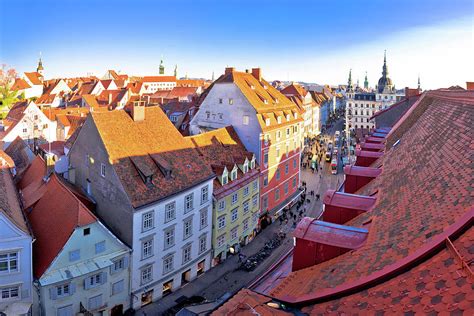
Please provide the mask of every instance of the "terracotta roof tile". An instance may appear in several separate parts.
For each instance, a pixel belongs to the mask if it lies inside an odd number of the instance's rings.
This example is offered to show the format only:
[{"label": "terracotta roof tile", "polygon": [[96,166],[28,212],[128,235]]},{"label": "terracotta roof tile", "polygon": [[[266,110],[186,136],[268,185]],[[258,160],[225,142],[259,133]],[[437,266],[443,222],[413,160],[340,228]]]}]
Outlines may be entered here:
[{"label": "terracotta roof tile", "polygon": [[[145,120],[137,122],[133,121],[130,115],[124,111],[113,111],[101,113],[92,112],[91,118],[95,124],[101,137],[115,170],[135,208],[161,199],[175,193],[189,188],[214,176],[210,166],[204,163],[198,154],[182,136],[159,107],[145,107]],[[140,176],[140,172],[132,162],[131,157],[139,159],[153,172],[153,178],[152,185],[146,185]],[[167,178],[158,170],[159,166],[153,158],[155,154],[169,164],[171,168],[171,178]]]},{"label": "terracotta roof tile", "polygon": [[40,78],[43,76],[37,72],[25,72],[25,75],[28,79],[33,85],[43,85],[43,84]]},{"label": "terracotta roof tile", "polygon": [[32,87],[23,79],[19,78],[18,78],[17,78],[11,88],[13,90],[22,90],[27,89]]},{"label": "terracotta roof tile", "polygon": [[389,134],[387,144],[394,144],[397,138],[401,141],[394,147],[388,145],[384,156],[382,173],[370,183],[376,183],[377,195],[376,203],[371,211],[360,215],[346,224],[362,228],[364,222],[371,221],[369,234],[365,245],[351,253],[347,253],[326,262],[292,273],[270,293],[278,298],[302,296],[308,294],[315,293],[369,276],[389,265],[395,264],[415,252],[457,220],[467,214],[472,206],[472,174],[467,171],[471,169],[472,157],[472,146],[462,145],[472,143],[474,108],[474,94],[466,92],[439,91],[428,94],[409,110]]},{"label": "terracotta roof tile", "polygon": [[45,185],[46,190],[39,200],[28,213],[28,218],[31,224],[36,240],[33,246],[34,266],[34,275],[39,279],[61,251],[75,229],[92,223],[98,220],[80,201],[53,173]]},{"label": "terracotta roof tile", "polygon": [[143,83],[150,82],[176,82],[176,77],[172,76],[144,76],[142,80]]},{"label": "terracotta roof tile", "polygon": [[16,170],[16,174],[15,178],[16,180],[20,179],[30,164],[33,160],[34,155],[30,148],[27,145],[23,139],[22,140],[19,136],[5,149],[5,153],[9,155],[14,161]]}]

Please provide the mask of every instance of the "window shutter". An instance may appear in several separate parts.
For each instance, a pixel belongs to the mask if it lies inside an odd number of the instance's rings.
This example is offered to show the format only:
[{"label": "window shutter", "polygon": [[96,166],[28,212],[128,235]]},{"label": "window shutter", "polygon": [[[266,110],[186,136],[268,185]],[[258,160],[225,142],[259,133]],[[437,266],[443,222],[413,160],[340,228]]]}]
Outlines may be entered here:
[{"label": "window shutter", "polygon": [[129,264],[129,258],[128,253],[124,258],[124,269],[127,269]]},{"label": "window shutter", "polygon": [[75,283],[70,283],[69,286],[70,296],[71,296],[75,293],[76,287]]},{"label": "window shutter", "polygon": [[101,284],[105,284],[107,281],[107,272],[102,272],[101,275]]},{"label": "window shutter", "polygon": [[50,295],[50,299],[52,300],[56,300],[57,298],[57,292],[56,287],[52,287],[49,289]]},{"label": "window shutter", "polygon": [[84,289],[86,290],[90,289],[90,283],[89,281],[90,277],[86,277],[84,280]]}]

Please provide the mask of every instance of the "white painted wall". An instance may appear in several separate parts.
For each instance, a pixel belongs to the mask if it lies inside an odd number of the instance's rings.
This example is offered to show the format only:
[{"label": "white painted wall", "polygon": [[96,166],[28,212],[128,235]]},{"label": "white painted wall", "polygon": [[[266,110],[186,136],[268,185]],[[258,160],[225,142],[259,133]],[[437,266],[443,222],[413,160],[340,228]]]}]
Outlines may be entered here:
[{"label": "white painted wall", "polygon": [[30,235],[26,234],[15,226],[3,213],[0,213],[0,254],[16,252],[18,253],[18,270],[15,272],[0,272],[0,290],[5,287],[16,286],[20,286],[18,299],[3,299],[0,295],[0,312],[4,311],[14,303],[23,302],[31,304],[32,302],[32,283],[33,279],[32,274],[32,239]]},{"label": "white painted wall", "polygon": [[[190,269],[191,280],[197,277],[197,263],[205,259],[205,272],[210,268],[211,258],[212,202],[213,178],[196,186],[152,205],[136,210],[133,216],[132,290],[133,307],[138,309],[141,305],[141,296],[143,292],[153,290],[153,301],[162,297],[163,283],[173,280],[173,291],[181,286],[181,273]],[[144,214],[152,211],[154,215],[154,228],[142,233],[142,219]],[[176,219],[165,223],[165,204],[176,201]],[[142,240],[153,239],[153,256],[142,260]],[[164,250],[165,230],[174,226],[175,234],[175,244],[170,248]],[[141,284],[141,269],[152,264],[153,279],[145,284]],[[163,258],[170,254],[174,254],[173,266],[174,270],[168,273],[163,274]],[[185,221],[192,216],[192,236],[184,240],[183,226]],[[193,209],[185,214],[184,210],[185,196],[191,193],[194,194],[193,203]],[[183,264],[183,246],[191,244],[192,249],[190,262]],[[208,200],[201,205],[201,188],[208,186]],[[207,217],[207,226],[200,227],[200,210],[205,210]],[[206,235],[206,251],[199,253],[199,243],[200,237]]]}]

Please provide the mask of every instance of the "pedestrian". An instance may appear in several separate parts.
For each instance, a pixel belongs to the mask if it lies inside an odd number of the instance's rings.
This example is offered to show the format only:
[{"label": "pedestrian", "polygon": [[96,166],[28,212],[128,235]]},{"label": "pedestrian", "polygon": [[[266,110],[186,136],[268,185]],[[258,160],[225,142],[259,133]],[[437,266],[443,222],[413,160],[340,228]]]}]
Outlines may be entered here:
[{"label": "pedestrian", "polygon": [[320,194],[316,194],[316,200],[319,201],[320,199]]},{"label": "pedestrian", "polygon": [[294,213],[293,218],[296,222],[296,219],[297,215],[295,214]]}]

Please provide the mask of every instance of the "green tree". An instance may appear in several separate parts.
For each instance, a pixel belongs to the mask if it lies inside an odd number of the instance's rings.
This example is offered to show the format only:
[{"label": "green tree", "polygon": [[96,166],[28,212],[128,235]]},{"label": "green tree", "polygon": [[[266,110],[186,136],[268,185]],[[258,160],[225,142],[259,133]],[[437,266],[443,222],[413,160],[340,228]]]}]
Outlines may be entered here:
[{"label": "green tree", "polygon": [[4,117],[13,104],[18,101],[18,91],[11,89],[14,83],[17,76],[15,69],[9,67],[5,64],[2,64],[0,71],[0,116]]}]

